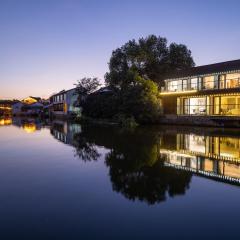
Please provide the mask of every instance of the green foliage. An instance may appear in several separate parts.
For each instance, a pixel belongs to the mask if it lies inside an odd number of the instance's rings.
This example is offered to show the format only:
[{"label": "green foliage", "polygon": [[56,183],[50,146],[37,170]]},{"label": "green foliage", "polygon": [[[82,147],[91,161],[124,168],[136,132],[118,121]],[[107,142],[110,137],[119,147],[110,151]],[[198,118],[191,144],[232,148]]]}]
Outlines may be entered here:
[{"label": "green foliage", "polygon": [[83,104],[83,114],[90,117],[95,118],[111,118],[118,113],[119,100],[118,96],[112,93],[93,93],[88,96],[85,100]]},{"label": "green foliage", "polygon": [[160,86],[163,84],[163,80],[167,73],[177,70],[188,68],[194,66],[194,62],[192,57],[191,52],[185,45],[173,43],[168,46],[166,38],[158,37],[154,35],[151,35],[145,38],[140,38],[137,42],[136,40],[132,40],[128,42],[121,47],[113,51],[109,64],[109,72],[105,75],[105,79],[107,84],[118,88],[123,88],[127,85],[131,84],[132,78],[129,78],[129,71],[133,71],[138,73],[141,77],[145,78],[150,79],[155,82]]},{"label": "green foliage", "polygon": [[85,96],[92,93],[93,92],[101,85],[99,79],[95,77],[96,78],[87,78],[85,77],[77,81],[76,88],[77,93],[81,96]]},{"label": "green foliage", "polygon": [[118,122],[124,129],[133,129],[138,126],[138,125],[134,117],[128,117],[124,114],[120,114],[122,113],[115,115],[114,117],[114,121]]},{"label": "green foliage", "polygon": [[160,99],[158,90],[158,86],[152,81],[148,79],[147,80],[142,78],[136,74],[134,78],[135,84],[131,85],[124,89],[121,93],[121,102],[120,111],[128,116],[133,116],[138,123],[150,123],[157,122],[158,118],[160,117],[161,111]]},{"label": "green foliage", "polygon": [[[121,47],[112,52],[109,64],[109,71],[105,76],[106,85],[111,89],[111,93],[103,94],[94,93],[89,95],[84,102],[83,113],[88,116],[95,118],[113,118],[117,116],[125,116],[119,123],[130,124],[134,122],[146,124],[147,123],[156,123],[161,115],[161,105],[158,88],[163,85],[163,80],[168,72],[188,68],[194,66],[194,62],[191,55],[191,51],[184,45],[180,44],[172,43],[168,46],[166,38],[151,35],[145,38],[140,38],[138,41],[134,40],[129,41]],[[84,85],[83,90],[86,89],[85,82],[92,82],[91,78],[89,81],[83,81]],[[80,94],[82,87],[81,82],[78,85]]]}]

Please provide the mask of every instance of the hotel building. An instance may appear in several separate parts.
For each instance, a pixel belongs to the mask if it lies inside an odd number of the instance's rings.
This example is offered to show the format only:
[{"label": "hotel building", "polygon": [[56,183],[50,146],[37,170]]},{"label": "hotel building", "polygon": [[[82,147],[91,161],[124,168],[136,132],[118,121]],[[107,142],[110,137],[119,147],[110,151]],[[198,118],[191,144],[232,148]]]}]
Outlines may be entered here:
[{"label": "hotel building", "polygon": [[50,113],[54,116],[68,116],[72,114],[77,114],[78,116],[81,112],[81,109],[75,105],[78,98],[78,95],[75,88],[72,89],[64,91],[66,90],[64,90],[58,93],[51,96],[50,99]]},{"label": "hotel building", "polygon": [[236,117],[240,117],[240,60],[235,60],[233,61],[224,62],[203,66],[195,67],[185,70],[175,72],[171,74],[164,80],[165,84],[161,91],[163,110],[165,115],[190,116],[209,116],[214,117],[219,116]]}]

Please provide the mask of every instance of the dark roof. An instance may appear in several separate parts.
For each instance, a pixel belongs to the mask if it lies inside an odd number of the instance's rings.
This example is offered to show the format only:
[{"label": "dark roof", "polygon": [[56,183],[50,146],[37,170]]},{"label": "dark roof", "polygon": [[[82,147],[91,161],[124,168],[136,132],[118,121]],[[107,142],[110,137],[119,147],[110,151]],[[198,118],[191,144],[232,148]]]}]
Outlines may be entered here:
[{"label": "dark roof", "polygon": [[113,91],[110,87],[106,86],[107,87],[103,87],[95,91],[94,93],[99,93],[112,92]]},{"label": "dark roof", "polygon": [[42,100],[41,99],[40,97],[36,97],[30,96],[32,98],[38,101]]},{"label": "dark roof", "polygon": [[77,88],[75,87],[76,88],[72,88],[68,90],[61,90],[60,92],[54,93],[50,96],[50,98],[57,95],[64,93],[66,93],[75,89]]},{"label": "dark roof", "polygon": [[0,100],[0,104],[14,104],[20,101],[16,100]]},{"label": "dark roof", "polygon": [[236,60],[223,62],[207,65],[200,66],[194,67],[187,69],[178,71],[171,73],[166,76],[166,79],[177,78],[187,77],[192,76],[202,75],[214,73],[224,72],[229,71],[240,70],[240,59]]}]

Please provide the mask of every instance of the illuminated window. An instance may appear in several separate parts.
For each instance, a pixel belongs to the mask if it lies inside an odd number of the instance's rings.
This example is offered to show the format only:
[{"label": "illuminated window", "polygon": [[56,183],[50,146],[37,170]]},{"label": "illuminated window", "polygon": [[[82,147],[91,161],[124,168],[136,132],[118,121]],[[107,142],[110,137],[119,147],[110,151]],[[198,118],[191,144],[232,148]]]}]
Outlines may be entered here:
[{"label": "illuminated window", "polygon": [[191,82],[190,83],[191,89],[194,89],[192,90],[197,89],[198,79],[199,78],[194,78],[190,79]]},{"label": "illuminated window", "polygon": [[184,104],[183,114],[189,114],[189,99],[185,98],[184,100],[183,98],[183,106]]},{"label": "illuminated window", "polygon": [[200,97],[202,98],[187,98],[183,99],[183,114],[198,115],[205,115],[206,113],[206,98],[204,97]]},{"label": "illuminated window", "polygon": [[168,91],[177,91],[178,89],[178,81],[172,81],[168,82]]},{"label": "illuminated window", "polygon": [[203,77],[203,89],[213,89],[214,87],[214,80],[215,80],[214,76],[206,76],[208,77]]},{"label": "illuminated window", "polygon": [[220,97],[218,96],[219,97],[214,97],[214,104],[213,113],[216,114],[220,114]]},{"label": "illuminated window", "polygon": [[240,86],[239,82],[240,80],[240,73],[236,73],[232,74],[226,74],[226,88],[235,88]]},{"label": "illuminated window", "polygon": [[186,79],[182,80],[182,82],[183,90],[187,90],[188,88],[188,83],[187,79]]},{"label": "illuminated window", "polygon": [[220,85],[219,85],[221,89],[227,88],[225,86],[225,81],[226,75],[220,75],[219,80],[220,78]]},{"label": "illuminated window", "polygon": [[221,105],[220,114],[223,115],[235,115],[240,116],[240,96],[222,96],[221,99]]}]

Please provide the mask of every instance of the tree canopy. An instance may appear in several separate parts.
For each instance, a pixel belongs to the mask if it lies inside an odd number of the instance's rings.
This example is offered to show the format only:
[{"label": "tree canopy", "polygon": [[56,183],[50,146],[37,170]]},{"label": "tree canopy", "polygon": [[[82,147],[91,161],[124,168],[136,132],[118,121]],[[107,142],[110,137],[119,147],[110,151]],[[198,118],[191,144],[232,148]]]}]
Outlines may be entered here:
[{"label": "tree canopy", "polygon": [[98,79],[85,78],[80,80],[77,85],[77,90],[80,95],[87,95],[83,108],[83,113],[94,118],[106,118],[119,119],[132,119],[138,123],[156,123],[160,117],[162,112],[161,105],[161,101],[159,93],[159,87],[163,86],[163,81],[167,74],[173,71],[185,69],[194,66],[195,64],[191,55],[191,51],[183,44],[172,43],[168,45],[167,39],[153,35],[147,37],[129,41],[119,48],[113,51],[109,63],[109,71],[105,75],[105,83],[111,91],[107,93],[97,94],[92,93],[99,85]]},{"label": "tree canopy", "polygon": [[99,79],[95,77],[93,78],[85,77],[77,81],[76,88],[77,93],[82,96],[85,96],[94,92],[101,84]]},{"label": "tree canopy", "polygon": [[159,36],[151,35],[145,38],[141,38],[137,41],[135,40],[131,40],[119,48],[113,51],[110,59],[109,66],[109,72],[105,76],[105,80],[107,85],[109,85],[120,88],[124,88],[125,86],[130,84],[134,84],[134,80],[131,76],[131,71],[136,73],[143,78],[151,80],[158,84],[160,86],[162,86],[164,77],[170,72],[184,69],[195,66],[195,64],[191,55],[191,52],[185,45],[181,44],[172,43],[168,46],[167,39]]}]

